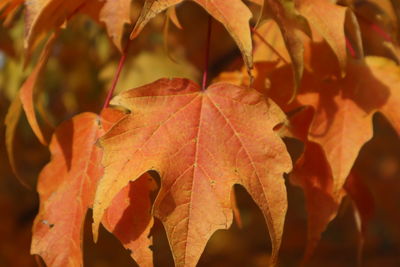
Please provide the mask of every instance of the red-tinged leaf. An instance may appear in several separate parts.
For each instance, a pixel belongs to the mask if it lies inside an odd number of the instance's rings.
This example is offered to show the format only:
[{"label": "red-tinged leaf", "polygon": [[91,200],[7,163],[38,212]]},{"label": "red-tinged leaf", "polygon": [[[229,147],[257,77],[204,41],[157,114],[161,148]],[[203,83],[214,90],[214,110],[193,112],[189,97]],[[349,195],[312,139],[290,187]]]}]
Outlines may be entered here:
[{"label": "red-tinged leaf", "polygon": [[282,106],[284,110],[288,110],[305,105],[313,106],[315,113],[308,136],[308,140],[320,144],[324,151],[331,169],[334,180],[334,192],[340,192],[361,148],[372,136],[372,115],[377,111],[382,112],[389,120],[398,133],[400,133],[400,125],[398,108],[400,99],[398,86],[400,69],[395,63],[387,59],[376,57],[366,57],[365,62],[349,61],[346,78],[342,79],[332,78],[321,80],[319,70],[315,69],[316,73],[310,73],[306,75],[296,101],[288,107],[284,107],[283,103],[287,96],[287,91],[292,85],[287,79],[288,67],[281,69],[270,75],[272,87],[270,96]]},{"label": "red-tinged leaf", "polygon": [[318,144],[307,141],[309,129],[315,111],[311,108],[306,108],[291,116],[286,135],[301,140],[305,143],[305,151],[296,163],[290,178],[292,183],[302,188],[306,199],[307,221],[307,243],[303,259],[304,264],[310,259],[321,238],[321,234],[324,232],[328,225],[336,216],[343,195],[343,191],[339,196],[333,194],[333,177],[328,163],[322,149]]},{"label": "red-tinged leaf", "polygon": [[[31,253],[40,255],[48,266],[82,266],[82,228],[87,210],[92,206],[96,185],[103,173],[103,168],[100,162],[102,151],[96,144],[98,138],[125,114],[115,110],[107,109],[102,113],[102,117],[92,113],[82,113],[63,123],[54,133],[50,147],[52,158],[51,162],[44,168],[39,177],[38,188],[41,203],[39,213],[34,221]],[[149,248],[150,242],[147,237],[153,222],[150,215],[150,201],[149,194],[152,190],[148,175],[144,175],[138,181],[126,186],[113,202],[108,211],[104,223],[109,230],[117,236],[125,247],[133,250],[133,257],[140,264],[144,266],[152,266],[151,252]]]},{"label": "red-tinged leaf", "polygon": [[[233,0],[229,1],[223,0],[215,0],[211,1],[205,0],[191,0],[193,1],[201,6],[213,17],[224,25],[235,41],[242,53],[245,64],[249,70],[253,67],[251,35],[249,21],[251,19],[252,15],[250,11],[244,3],[240,0]],[[151,19],[161,12],[186,0],[147,0],[145,3],[139,18],[131,35],[131,39],[135,38],[142,30],[147,23]]]},{"label": "red-tinged leaf", "polygon": [[334,182],[328,163],[325,158],[324,152],[318,144],[311,142],[307,142],[305,145],[305,149],[304,153],[295,166],[291,177],[291,181],[302,188],[306,198],[307,220],[307,244],[304,255],[303,261],[306,262],[310,259],[320,239],[328,224],[335,218],[344,192],[342,191],[338,194],[333,194]]},{"label": "red-tinged leaf", "polygon": [[379,109],[392,123],[395,129],[400,133],[399,103],[400,99],[398,86],[400,77],[400,68],[389,60],[381,58],[374,58],[368,57],[365,64],[356,62],[352,62],[347,71],[348,75],[344,80],[329,85],[317,92],[306,93],[299,95],[298,101],[304,105],[312,105],[316,111],[314,119],[310,129],[309,139],[320,144],[324,150],[331,168],[334,179],[334,192],[340,192],[362,146],[372,137],[372,115]]},{"label": "red-tinged leaf", "polygon": [[[309,217],[309,225],[316,224],[309,229],[309,244],[306,253],[306,258],[310,256],[321,233],[325,229],[328,222],[335,216],[342,197],[344,184],[361,148],[372,136],[372,115],[377,111],[381,111],[392,123],[395,129],[399,132],[399,114],[398,110],[399,102],[399,67],[388,59],[373,57],[366,57],[365,63],[352,60],[348,61],[347,78],[341,79],[336,76],[329,77],[329,67],[325,69],[317,68],[318,64],[313,62],[313,58],[319,59],[329,53],[310,47],[315,50],[312,50],[309,63],[315,73],[306,73],[302,82],[296,101],[289,105],[285,104],[288,97],[288,91],[292,86],[287,80],[289,65],[266,75],[271,79],[272,88],[268,91],[270,96],[279,103],[285,111],[292,111],[305,105],[310,106],[309,108],[290,118],[289,131],[291,135],[305,142],[306,150],[301,165],[296,165],[293,176],[303,171],[303,183],[296,183],[303,187],[307,199],[307,203],[317,195],[313,190],[322,186],[314,186],[329,178],[330,183],[329,188],[322,191],[324,193],[317,202],[333,203],[323,206],[307,206],[309,216],[314,213],[320,216]],[[304,112],[309,112],[310,108],[313,112],[309,115],[304,116]],[[310,150],[310,144],[319,149]],[[319,159],[327,163],[314,163]],[[323,61],[329,65],[332,59]],[[309,176],[313,176],[315,180],[310,180]],[[321,173],[315,173],[316,168]],[[309,170],[302,165],[309,166]],[[306,116],[306,119],[300,117]]]},{"label": "red-tinged leaf", "polygon": [[37,254],[41,256],[48,266],[82,266],[82,228],[86,212],[92,203],[96,182],[102,171],[101,165],[97,163],[101,154],[101,149],[94,145],[100,134],[100,118],[94,113],[83,113],[60,125],[55,132],[50,143],[50,149],[52,156],[51,162],[45,166],[40,174],[38,184],[38,190],[40,197],[40,210],[34,222],[31,250],[31,254]]},{"label": "red-tinged leaf", "polygon": [[337,5],[325,0],[296,0],[297,6],[300,13],[302,15],[307,19],[311,27],[314,27],[318,32],[328,43],[336,55],[343,74],[344,74],[346,67],[346,59],[347,57],[344,27],[346,15],[346,7],[340,6]]},{"label": "red-tinged leaf", "polygon": [[115,235],[120,240],[124,247],[132,251],[131,257],[132,256],[140,266],[149,267],[153,266],[152,251],[148,248],[152,245],[152,241],[148,236],[153,225],[153,217],[151,213],[151,202],[149,194],[156,189],[157,186],[151,175],[145,174],[121,190],[113,200],[111,205],[107,210],[103,219],[102,223],[107,230]]},{"label": "red-tinged leaf", "polygon": [[30,187],[22,178],[19,173],[15,159],[14,152],[14,144],[15,132],[21,115],[22,107],[20,99],[17,95],[9,107],[4,123],[6,127],[5,136],[5,142],[7,153],[11,168],[14,174],[17,178],[20,183],[29,189]]},{"label": "red-tinged leaf", "polygon": [[[351,98],[355,96],[355,90],[350,91],[355,88],[340,88],[334,87],[332,88],[326,88],[320,93],[316,94],[312,93],[299,95],[299,102],[304,105],[312,105],[316,110],[315,116],[311,126],[308,138],[322,146],[326,154],[328,162],[332,169],[332,173],[334,178],[334,189],[335,193],[340,192],[349,173],[353,165],[361,147],[372,137],[372,114],[359,107],[356,102]],[[369,94],[369,91],[362,89],[361,90]]]},{"label": "red-tinged leaf", "polygon": [[281,239],[287,203],[284,182],[282,178],[283,173],[290,171],[291,163],[290,158],[282,141],[272,129],[285,119],[284,114],[275,104],[254,90],[223,83],[214,84],[205,91],[200,91],[199,86],[186,79],[161,79],[151,84],[124,92],[115,98],[111,103],[130,109],[132,113],[113,127],[100,141],[104,151],[103,162],[105,173],[97,188],[93,210],[94,222],[93,228],[95,240],[99,224],[107,207],[111,204],[114,197],[127,183],[149,170],[157,170],[161,177],[161,188],[154,205],[154,213],[164,224],[177,266],[195,266],[210,236],[218,229],[227,229],[232,223],[232,207],[230,197],[233,184],[241,184],[247,189],[261,209],[267,222],[273,246],[272,263],[276,262]]},{"label": "red-tinged leaf", "polygon": [[40,56],[39,60],[37,64],[27,79],[22,86],[20,90],[19,95],[22,105],[24,111],[26,115],[28,121],[34,133],[38,139],[43,145],[47,145],[48,141],[48,136],[47,138],[39,125],[36,115],[34,105],[34,92],[36,85],[37,80],[44,68],[50,55],[53,44],[56,38],[56,34],[52,34],[49,38]]}]

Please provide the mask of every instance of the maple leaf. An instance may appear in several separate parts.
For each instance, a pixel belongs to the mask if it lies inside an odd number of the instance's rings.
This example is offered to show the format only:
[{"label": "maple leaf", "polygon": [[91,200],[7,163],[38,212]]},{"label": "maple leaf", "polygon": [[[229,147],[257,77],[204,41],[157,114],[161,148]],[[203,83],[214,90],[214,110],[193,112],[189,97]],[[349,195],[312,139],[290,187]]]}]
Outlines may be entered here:
[{"label": "maple leaf", "polygon": [[25,2],[26,8],[26,18],[25,27],[26,31],[25,46],[29,53],[32,48],[41,37],[48,32],[60,29],[61,26],[75,15],[81,13],[90,15],[101,22],[105,23],[109,35],[116,47],[121,51],[121,43],[123,28],[126,23],[130,23],[130,6],[131,0],[73,0],[69,1],[57,0],[28,0]]},{"label": "maple leaf", "polygon": [[[102,152],[95,144],[97,140],[113,123],[121,118],[125,114],[107,108],[102,114],[101,119],[97,114],[89,113],[83,113],[76,116],[60,125],[54,133],[50,146],[52,157],[51,162],[45,166],[39,176],[38,189],[40,197],[40,209],[33,226],[33,233],[31,249],[31,253],[41,255],[48,266],[82,266],[82,244],[83,224],[87,210],[92,204],[97,181],[103,173],[103,169],[100,163]],[[150,216],[149,177],[145,176],[123,189],[110,206],[105,217],[105,226],[119,238],[124,245],[138,253],[132,256],[145,266],[151,265],[151,254],[148,246],[150,242],[147,237],[152,221]],[[132,218],[132,212],[136,213],[137,218]],[[133,200],[138,202],[129,205]],[[128,229],[127,224],[131,224]]]},{"label": "maple leaf", "polygon": [[389,120],[395,129],[400,133],[400,119],[398,108],[400,98],[398,85],[400,81],[400,68],[393,62],[385,58],[367,57],[365,63],[353,61],[349,66],[346,78],[317,91],[305,93],[299,96],[298,100],[300,104],[313,106],[316,110],[315,116],[310,128],[308,139],[322,145],[332,170],[335,192],[341,189],[362,146],[366,142],[372,137],[372,115],[377,111],[382,112]]},{"label": "maple leaf", "polygon": [[124,25],[131,23],[130,12],[131,0],[121,0],[117,1],[106,1],[104,6],[100,12],[100,20],[104,22],[107,26],[107,30],[109,35],[120,51],[122,51],[121,44]]},{"label": "maple leaf", "polygon": [[[400,100],[398,87],[400,74],[400,68],[393,62],[387,59],[376,57],[366,57],[365,62],[350,60],[348,65],[346,78],[340,79],[334,76],[329,79],[322,79],[322,73],[329,73],[330,67],[318,71],[315,67],[316,73],[307,73],[304,77],[303,82],[295,102],[289,105],[285,104],[290,96],[286,93],[291,87],[290,81],[285,87],[285,80],[290,70],[288,66],[270,75],[272,87],[269,92],[271,97],[279,103],[283,109],[289,111],[305,105],[312,109],[303,110],[302,119],[299,114],[290,119],[290,131],[292,135],[305,143],[305,153],[300,161],[296,165],[291,177],[295,184],[300,185],[306,193],[308,218],[308,242],[305,254],[306,260],[310,257],[322,233],[328,224],[335,216],[344,193],[343,188],[347,178],[361,148],[372,136],[372,115],[378,111],[382,112],[389,120],[398,133],[400,134],[398,105]],[[357,200],[353,194],[349,194]]]},{"label": "maple leaf", "polygon": [[[400,133],[400,124],[397,106],[399,102],[399,91],[397,87],[400,69],[394,62],[384,58],[376,57],[366,57],[365,61],[350,60],[346,71],[347,76],[341,80],[335,74],[333,64],[325,64],[327,62],[332,62],[327,52],[320,54],[324,49],[316,49],[313,45],[309,63],[312,67],[313,73],[307,73],[304,77],[298,96],[294,104],[288,105],[284,104],[289,98],[288,91],[293,86],[291,81],[286,78],[289,71],[287,66],[260,76],[262,78],[269,77],[271,87],[268,93],[286,112],[302,106],[313,106],[315,113],[308,135],[307,140],[320,144],[325,153],[334,177],[334,191],[340,192],[346,179],[363,144],[367,142],[372,136],[372,115],[377,111],[382,112],[391,122],[396,131]],[[324,56],[324,67],[318,68],[322,63],[317,60]]]},{"label": "maple leaf", "polygon": [[[328,223],[335,217],[342,198],[345,193],[343,187],[361,147],[372,137],[372,115],[377,111],[381,111],[390,121],[399,134],[399,114],[398,110],[399,96],[398,82],[400,68],[393,62],[387,59],[376,57],[368,57],[364,61],[349,60],[345,78],[340,78],[333,53],[329,49],[326,43],[309,43],[305,45],[305,55],[307,70],[304,75],[299,93],[294,102],[287,104],[291,96],[290,90],[293,86],[293,82],[286,78],[290,75],[290,65],[271,69],[271,62],[258,62],[255,66],[255,78],[254,85],[259,91],[263,91],[277,103],[286,112],[300,112],[294,116],[290,116],[286,135],[302,140],[305,144],[305,153],[296,164],[291,177],[292,181],[303,188],[306,198],[308,217],[308,242],[305,254],[305,261],[310,257]],[[264,54],[260,43],[255,45],[255,50],[263,53],[259,55],[260,60]],[[306,110],[303,106],[309,106]]]},{"label": "maple leaf", "polygon": [[323,151],[318,144],[308,141],[305,145],[305,150],[302,156],[296,164],[290,177],[291,182],[303,189],[306,199],[307,221],[307,243],[304,255],[303,261],[306,262],[310,259],[321,237],[327,226],[336,216],[340,204],[345,192],[342,190],[339,195],[333,193],[333,178],[328,164]]},{"label": "maple leaf", "polygon": [[102,163],[105,167],[105,174],[98,184],[93,209],[93,231],[96,240],[99,224],[107,208],[116,194],[130,181],[134,180],[148,170],[157,170],[161,177],[161,188],[154,205],[154,213],[164,224],[177,266],[195,266],[210,236],[218,229],[226,229],[232,224],[232,209],[230,197],[233,184],[241,184],[247,189],[264,214],[269,230],[273,246],[272,263],[276,263],[287,205],[283,174],[290,171],[291,161],[284,144],[272,128],[284,120],[285,116],[275,104],[254,90],[223,83],[212,84],[207,90],[201,92],[199,86],[186,79],[161,79],[151,84],[124,92],[113,99],[112,104],[120,105],[132,111],[130,115],[115,125],[100,141],[104,154]]},{"label": "maple leaf", "polygon": [[[191,0],[201,6],[213,17],[224,25],[237,44],[242,54],[246,66],[249,70],[253,68],[252,51],[252,45],[249,21],[251,19],[252,15],[250,11],[244,3],[240,0],[233,0],[229,1],[221,0],[207,1],[209,0]],[[189,0],[146,0],[146,1],[134,29],[131,34],[131,39],[135,38],[142,30],[149,20],[168,8]]]},{"label": "maple leaf", "polygon": [[153,266],[153,258],[152,251],[148,248],[152,245],[152,241],[148,236],[153,225],[153,217],[151,213],[151,204],[149,194],[157,188],[155,181],[150,175],[144,174],[138,179],[122,189],[113,200],[110,207],[106,211],[102,223],[105,228],[116,236],[124,246],[132,252],[131,256],[140,266],[149,267]]},{"label": "maple leaf", "polygon": [[297,7],[301,15],[305,17],[312,27],[314,27],[327,42],[337,56],[342,72],[344,72],[346,68],[346,61],[347,57],[344,27],[347,9],[346,7],[340,6],[337,5],[325,0],[296,0]]},{"label": "maple leaf", "polygon": [[[358,23],[351,23],[351,19],[354,15],[345,7],[337,5],[325,0],[316,0],[272,1],[268,2],[274,16],[273,17],[278,24],[293,64],[295,73],[295,87],[300,86],[300,80],[302,76],[304,65],[303,55],[304,51],[303,47],[304,39],[296,30],[300,25],[303,32],[311,36],[311,32],[307,24],[304,20],[305,18],[313,30],[317,30],[312,34],[314,39],[317,33],[325,39],[334,52],[338,60],[343,75],[346,69],[346,61],[347,57],[346,48],[346,40],[344,28],[345,24],[346,16],[349,17],[350,22],[346,23],[347,30],[354,36]],[[262,34],[266,40],[270,41],[269,37],[273,37],[276,28],[269,24],[266,28],[263,24]],[[268,50],[275,50],[281,55],[285,55],[279,40],[276,40]],[[251,0],[251,1],[261,6],[264,0]],[[260,46],[255,43],[255,49]],[[357,44],[357,38],[353,38]],[[266,47],[264,43],[261,47]],[[265,54],[263,56],[265,61]]]},{"label": "maple leaf", "polygon": [[[20,89],[19,95],[21,99],[22,106],[27,117],[29,123],[35,135],[43,145],[47,145],[48,141],[48,138],[43,131],[40,126],[37,119],[34,106],[34,97],[37,80],[45,67],[52,50],[53,45],[60,31],[56,31],[55,33],[51,34],[41,52],[39,60],[31,73]],[[94,4],[94,0],[91,0],[91,2],[87,2],[85,7],[83,3],[74,10],[79,9],[84,7],[83,11],[87,13],[94,12],[100,12],[100,18],[109,22],[111,28],[110,33],[113,39],[118,39],[117,45],[120,49],[120,44],[123,24],[127,21],[127,17],[129,18],[129,9],[126,8],[127,3],[113,1],[104,3],[104,7],[98,4]],[[36,22],[29,22],[29,16],[45,16],[43,17],[49,16],[46,12],[52,11],[52,7],[55,3],[51,4],[50,2],[46,4],[42,2],[35,1],[33,2],[27,2],[27,13],[28,37],[30,31],[33,31],[33,28]],[[124,12],[128,12],[125,16],[119,13],[111,15],[110,12],[117,9],[117,7],[122,9],[125,4]],[[56,14],[60,16],[64,16],[64,18],[68,12],[67,8],[62,14]],[[122,25],[116,23],[116,16],[122,23]],[[30,9],[31,7],[33,14],[29,15]],[[13,134],[13,131],[8,131],[9,134]],[[91,3],[92,5],[88,7],[87,3]],[[121,30],[117,30],[118,25]],[[14,115],[12,118],[17,119]],[[41,19],[37,18],[34,21]],[[51,26],[50,24],[45,27]]]},{"label": "maple leaf", "polygon": [[289,118],[290,122],[284,129],[284,135],[290,137],[298,139],[304,142],[304,152],[294,165],[293,171],[290,176],[290,180],[293,184],[302,188],[304,192],[306,202],[307,218],[307,242],[303,258],[303,263],[307,262],[313,254],[316,247],[321,237],[322,232],[324,232],[327,226],[336,216],[341,201],[345,193],[342,189],[339,195],[333,195],[333,178],[331,170],[323,151],[320,145],[307,140],[310,126],[315,112],[312,107],[307,107],[296,113]]},{"label": "maple leaf", "polygon": [[295,2],[292,0],[251,0],[251,1],[260,5],[263,5],[264,1],[268,4],[272,17],[278,25],[282,35],[285,44],[292,62],[294,78],[294,88],[291,100],[293,100],[300,84],[304,69],[304,62],[303,55],[304,51],[303,42],[301,34],[301,31],[311,36],[311,32],[307,20],[299,13],[295,7]]}]

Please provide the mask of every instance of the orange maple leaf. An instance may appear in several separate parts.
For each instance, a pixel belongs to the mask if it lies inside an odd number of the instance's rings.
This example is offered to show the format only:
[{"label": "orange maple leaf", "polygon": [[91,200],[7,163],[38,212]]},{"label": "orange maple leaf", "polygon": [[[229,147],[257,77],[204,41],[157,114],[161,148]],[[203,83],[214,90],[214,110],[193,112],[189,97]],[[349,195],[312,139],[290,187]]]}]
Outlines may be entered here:
[{"label": "orange maple leaf", "polygon": [[200,91],[200,87],[187,79],[161,79],[151,84],[124,92],[115,98],[111,103],[127,108],[133,112],[113,127],[100,141],[104,150],[103,163],[105,167],[105,174],[98,184],[93,210],[94,221],[93,228],[95,239],[97,238],[98,227],[106,209],[114,197],[129,181],[134,180],[148,170],[157,170],[161,177],[161,188],[154,205],[154,213],[164,224],[177,266],[195,266],[209,238],[217,229],[228,229],[232,222],[232,207],[230,197],[233,184],[241,184],[247,189],[261,209],[267,222],[273,245],[272,262],[276,263],[287,205],[285,185],[281,175],[291,170],[291,161],[284,144],[273,128],[284,120],[285,116],[275,104],[254,90],[223,83],[214,84],[204,91]]},{"label": "orange maple leaf", "polygon": [[[400,75],[400,68],[393,62],[387,59],[375,57],[367,57],[365,63],[351,60],[348,65],[346,78],[335,80],[322,80],[319,74],[314,76],[306,75],[296,101],[289,109],[306,105],[311,107],[313,111],[310,121],[308,130],[303,130],[304,136],[299,138],[305,142],[306,149],[303,161],[297,163],[292,175],[306,192],[309,217],[309,242],[306,252],[306,259],[310,256],[321,234],[329,223],[335,216],[344,192],[343,188],[361,148],[372,136],[372,117],[375,112],[380,111],[389,119],[396,131],[400,133],[400,119],[398,108],[400,101],[398,84]],[[282,78],[286,76],[289,71],[286,67],[286,71],[279,74],[279,92],[286,92]],[[326,163],[314,163],[321,159],[326,157]],[[271,78],[271,84],[278,82],[275,78]],[[291,117],[291,127],[296,124]],[[326,203],[321,209],[321,203]]]},{"label": "orange maple leaf", "polygon": [[[100,117],[93,113],[82,113],[63,123],[56,130],[50,144],[52,159],[44,168],[40,174],[38,184],[38,190],[40,197],[40,209],[33,226],[33,233],[31,249],[31,254],[40,254],[48,266],[82,266],[82,243],[83,225],[88,208],[92,205],[97,182],[104,172],[100,162],[102,150],[95,144],[98,138],[115,122],[125,114],[107,108]],[[150,241],[147,237],[153,222],[150,213],[150,205],[149,192],[153,189],[149,183],[149,176],[145,175],[136,182],[126,186],[117,196],[108,210],[103,223],[105,227],[119,238],[124,246],[134,251],[133,257],[144,266],[152,266],[152,255],[149,247]],[[131,214],[135,212],[135,217]],[[126,227],[127,223],[131,227]]]}]

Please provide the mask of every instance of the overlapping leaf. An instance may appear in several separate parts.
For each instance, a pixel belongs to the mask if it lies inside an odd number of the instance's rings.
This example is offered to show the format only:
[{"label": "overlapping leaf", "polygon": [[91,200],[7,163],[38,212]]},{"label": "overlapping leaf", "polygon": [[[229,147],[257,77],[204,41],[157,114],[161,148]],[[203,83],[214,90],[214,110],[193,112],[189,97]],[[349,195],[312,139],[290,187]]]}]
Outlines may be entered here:
[{"label": "overlapping leaf", "polygon": [[[315,76],[306,75],[296,101],[289,109],[305,105],[311,106],[314,111],[309,130],[306,135],[301,138],[306,144],[306,149],[303,163],[295,169],[293,175],[304,189],[307,197],[309,220],[309,242],[305,257],[309,257],[321,233],[334,217],[343,194],[343,187],[353,165],[361,148],[372,136],[372,116],[376,111],[380,111],[391,121],[394,128],[399,132],[399,114],[396,110],[399,103],[399,67],[389,60],[375,57],[367,57],[365,62],[351,61],[347,70],[348,77],[337,80],[320,80],[320,72]],[[286,68],[285,74],[281,73],[270,80],[272,85],[279,84],[279,91],[285,83],[282,78],[287,76],[290,69]],[[326,157],[326,164],[315,164],[316,160],[321,160]],[[312,182],[310,179],[316,171],[315,177],[316,181]],[[318,195],[322,195],[322,199],[314,200]],[[323,208],[319,207],[320,203],[326,203]],[[282,97],[285,93],[274,96]],[[285,99],[289,97],[286,92]],[[284,99],[280,103],[286,103]]]},{"label": "overlapping leaf", "polygon": [[[104,111],[101,118],[97,115],[92,113],[82,113],[65,122],[55,131],[50,146],[52,160],[42,171],[39,178],[38,189],[41,203],[39,213],[34,221],[31,253],[40,255],[48,266],[82,266],[82,243],[83,225],[86,213],[92,204],[97,182],[103,173],[103,169],[100,163],[102,152],[95,144],[97,140],[111,125],[122,117],[123,113],[108,109]],[[149,194],[151,187],[148,176],[143,176],[137,182],[125,187],[115,198],[105,217],[104,225],[119,238],[126,247],[134,251],[133,257],[144,266],[150,266],[152,262],[151,252],[148,247],[150,243],[147,237],[153,221],[150,215],[150,205]],[[135,217],[131,214],[135,212]]]},{"label": "overlapping leaf", "polygon": [[75,15],[79,13],[89,14],[100,21],[105,23],[109,35],[117,47],[121,50],[121,39],[124,25],[130,22],[130,6],[131,0],[107,0],[103,1],[97,0],[73,0],[69,1],[57,0],[29,0],[25,2],[26,6],[26,21],[25,26],[26,30],[25,47],[30,51],[37,41],[41,39],[47,33],[60,28],[61,26]]},{"label": "overlapping leaf", "polygon": [[304,142],[304,152],[295,164],[293,171],[290,177],[292,183],[302,188],[306,199],[307,221],[307,243],[304,254],[303,262],[307,262],[312,255],[321,237],[321,233],[324,232],[329,223],[334,219],[337,213],[340,203],[345,193],[343,189],[338,196],[333,194],[333,176],[328,162],[320,145],[308,140],[309,128],[315,112],[312,108],[307,107],[291,116],[289,126],[287,127],[285,135],[296,138]]},{"label": "overlapping leaf", "polygon": [[[252,16],[251,12],[241,0],[230,0],[232,1],[218,0],[211,1],[203,0],[191,0],[193,1],[201,6],[213,17],[224,25],[235,41],[242,53],[245,64],[249,70],[253,67],[252,53],[252,45],[249,21]],[[168,8],[188,0],[147,0],[143,8],[140,16],[131,35],[131,38],[135,38],[141,31],[148,22],[151,19],[155,16]]]},{"label": "overlapping leaf", "polygon": [[100,18],[107,26],[107,30],[109,35],[120,50],[122,50],[121,45],[123,30],[125,24],[131,23],[130,12],[131,0],[123,0],[117,1],[106,1],[103,8],[100,12]]},{"label": "overlapping leaf", "polygon": [[20,6],[22,5],[24,0],[3,0],[0,4],[0,19],[5,18],[5,24],[7,24],[11,19]]},{"label": "overlapping leaf", "polygon": [[7,151],[9,162],[13,172],[21,184],[29,188],[27,184],[20,176],[18,171],[14,153],[14,146],[15,134],[21,114],[22,109],[22,105],[19,97],[16,97],[11,104],[8,111],[4,122],[6,127],[5,139],[5,143]]},{"label": "overlapping leaf", "polygon": [[233,184],[241,184],[247,189],[261,209],[267,222],[273,245],[272,259],[275,263],[280,244],[286,207],[286,192],[282,175],[290,170],[291,162],[283,142],[272,129],[286,118],[275,104],[253,90],[222,83],[213,84],[205,91],[200,91],[199,86],[188,80],[182,79],[162,79],[151,84],[124,92],[115,98],[111,103],[130,109],[133,113],[119,122],[100,141],[104,151],[103,163],[105,167],[105,174],[99,183],[96,193],[94,205],[94,234],[96,238],[99,223],[115,195],[131,180],[135,179],[148,170],[157,170],[161,177],[161,189],[154,205],[154,213],[164,224],[177,266],[195,266],[210,236],[218,229],[227,229],[232,223],[232,209],[230,197]]},{"label": "overlapping leaf", "polygon": [[294,78],[294,89],[291,100],[293,99],[300,84],[304,69],[304,61],[303,56],[304,50],[301,31],[311,36],[311,32],[308,23],[303,16],[301,16],[295,7],[295,2],[292,0],[254,0],[254,2],[260,5],[265,1],[270,12],[273,18],[279,26],[285,44],[292,62]]},{"label": "overlapping leaf", "polygon": [[361,62],[353,62],[348,69],[348,77],[342,81],[333,84],[316,92],[311,92],[300,95],[298,99],[301,104],[313,106],[317,111],[310,129],[309,139],[320,144],[323,148],[330,164],[335,181],[334,185],[335,191],[340,191],[363,144],[372,137],[372,115],[379,109],[392,123],[396,130],[400,133],[400,117],[397,108],[400,102],[399,91],[400,71],[399,67],[389,60],[381,58],[368,57],[365,64]]},{"label": "overlapping leaf", "polygon": [[[263,90],[287,112],[300,112],[290,118],[288,132],[290,136],[300,139],[305,143],[305,152],[294,169],[292,176],[292,181],[303,188],[306,196],[308,216],[308,243],[305,255],[305,260],[309,258],[327,225],[335,216],[344,193],[343,188],[346,180],[361,148],[372,136],[372,116],[376,111],[380,111],[391,121],[394,128],[399,132],[399,113],[395,111],[399,101],[399,91],[397,87],[400,68],[393,62],[385,58],[367,57],[365,61],[350,60],[346,70],[347,78],[340,78],[336,61],[326,43],[306,43],[305,55],[307,70],[304,76],[298,95],[293,103],[287,104],[291,96],[290,89],[294,84],[286,78],[290,75],[290,66],[275,62],[263,62],[259,60],[279,59],[269,49],[265,42],[256,38],[255,49],[259,61],[255,66],[255,80],[254,84],[259,91]],[[269,29],[263,28],[270,36],[273,25],[268,25]],[[298,111],[302,106],[310,106],[309,108]],[[359,202],[356,196],[350,195],[354,200]],[[283,48],[278,45],[279,52]]]},{"label": "overlapping leaf", "polygon": [[24,111],[27,117],[29,123],[34,133],[38,139],[43,145],[47,145],[48,141],[48,137],[46,136],[38,122],[35,111],[34,102],[34,98],[36,91],[37,81],[45,66],[51,53],[53,45],[57,35],[56,34],[52,34],[47,41],[45,46],[41,53],[39,60],[37,64],[22,86],[20,90],[19,95],[22,105]]},{"label": "overlapping leaf", "polygon": [[346,51],[346,44],[344,28],[346,13],[346,7],[340,6],[337,5],[325,0],[296,0],[299,12],[307,19],[311,26],[315,28],[318,32],[327,42],[335,53],[339,61],[339,64],[343,72],[345,71],[347,54]]}]

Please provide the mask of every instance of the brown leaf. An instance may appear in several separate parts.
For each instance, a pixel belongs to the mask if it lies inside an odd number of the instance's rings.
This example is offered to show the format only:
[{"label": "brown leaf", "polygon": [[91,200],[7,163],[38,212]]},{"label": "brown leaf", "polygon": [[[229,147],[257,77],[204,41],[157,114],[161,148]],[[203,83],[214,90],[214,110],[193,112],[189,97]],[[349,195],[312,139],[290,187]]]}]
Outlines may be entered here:
[{"label": "brown leaf", "polygon": [[115,98],[111,103],[130,109],[132,113],[113,127],[100,141],[105,153],[102,161],[105,168],[105,173],[97,188],[93,212],[94,220],[93,231],[96,239],[99,224],[107,208],[116,194],[130,181],[135,179],[148,170],[157,170],[161,177],[161,188],[154,205],[154,213],[164,224],[177,266],[195,266],[210,236],[218,229],[227,229],[232,223],[232,209],[230,197],[233,184],[242,184],[250,193],[263,212],[267,222],[273,246],[272,263],[276,263],[278,250],[280,245],[287,202],[284,182],[282,178],[283,173],[290,171],[291,161],[282,141],[272,129],[284,119],[284,115],[276,105],[253,90],[223,83],[214,84],[205,91],[200,91],[199,86],[186,79],[161,79],[151,84],[124,92]]}]

